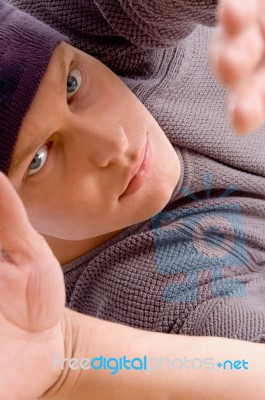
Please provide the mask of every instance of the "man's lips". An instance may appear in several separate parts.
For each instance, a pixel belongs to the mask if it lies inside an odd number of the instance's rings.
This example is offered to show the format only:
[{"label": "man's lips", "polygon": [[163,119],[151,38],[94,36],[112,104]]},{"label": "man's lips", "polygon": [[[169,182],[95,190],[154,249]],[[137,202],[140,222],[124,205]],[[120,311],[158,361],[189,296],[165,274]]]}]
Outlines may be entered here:
[{"label": "man's lips", "polygon": [[[145,181],[148,170],[149,164],[150,163],[151,151],[150,146],[147,139],[146,143],[145,144],[139,154],[138,160],[134,166],[132,168],[129,173],[125,187],[125,188],[120,197],[127,193],[128,192],[133,192],[139,188],[142,184]],[[137,182],[136,183],[137,177],[139,182]]]},{"label": "man's lips", "polygon": [[145,145],[141,151],[139,156],[136,165],[131,169],[128,180],[127,181],[126,188],[127,188],[129,184],[134,177],[138,172],[140,169],[143,162],[143,161],[145,154],[147,143],[146,141]]}]

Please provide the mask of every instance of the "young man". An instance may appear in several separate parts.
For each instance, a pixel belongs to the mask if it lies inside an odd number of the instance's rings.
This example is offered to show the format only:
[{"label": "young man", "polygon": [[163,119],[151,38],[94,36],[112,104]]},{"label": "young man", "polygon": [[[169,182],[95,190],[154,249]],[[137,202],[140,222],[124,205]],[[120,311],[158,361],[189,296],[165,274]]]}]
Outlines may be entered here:
[{"label": "young man", "polygon": [[[6,172],[23,202],[32,224],[45,237],[57,258],[71,276],[66,283],[68,294],[68,306],[83,313],[155,331],[190,334],[225,336],[260,342],[264,339],[264,272],[260,267],[263,248],[261,233],[264,220],[256,221],[264,212],[262,162],[262,147],[264,136],[249,141],[254,146],[251,162],[244,158],[242,166],[254,174],[236,170],[247,147],[238,141],[234,159],[214,150],[215,141],[210,137],[180,150],[175,145],[183,145],[191,138],[196,142],[196,136],[187,128],[181,143],[173,143],[174,149],[155,120],[115,75],[98,61],[64,43],[57,45],[65,38],[30,18],[2,5],[2,88],[1,114],[2,128],[1,169]],[[24,343],[33,340],[35,345],[26,345],[26,353],[29,360],[19,373],[19,380],[10,397],[38,396],[56,381],[58,374],[47,367],[53,353],[83,356],[86,351],[96,355],[101,351],[108,355],[114,350],[119,355],[139,350],[140,354],[153,355],[160,344],[162,357],[180,348],[195,356],[196,346],[205,357],[219,343],[219,339],[201,338],[167,337],[165,342],[164,335],[143,333],[126,327],[99,321],[66,310],[63,320],[64,289],[57,262],[43,241],[30,226],[23,208],[3,177],[1,242],[4,249],[1,276],[3,354],[5,359],[2,381],[3,394],[18,372],[12,357],[20,350],[20,362],[25,354]],[[200,371],[200,381],[190,387],[186,382],[190,377],[182,372],[177,386],[172,385],[174,374],[161,375],[152,389],[146,377],[132,374],[129,384],[132,388],[132,397],[161,397],[221,396],[218,372],[211,376],[214,386],[205,395],[207,374]],[[87,398],[89,389],[92,398],[124,398],[128,386],[126,372],[115,382],[107,377],[100,386],[96,375],[72,374],[63,382],[70,369],[65,369],[53,391],[63,398]],[[182,183],[191,183],[198,193],[203,187],[205,172],[213,172],[214,197],[231,177],[239,186],[239,195],[227,200],[208,201],[208,194],[201,198],[203,204],[187,204],[188,197],[179,192]],[[171,277],[184,272],[174,269],[178,262],[171,252],[171,263],[165,268],[164,248],[169,244],[183,265],[191,247],[193,252],[185,266],[196,268],[202,260],[214,275],[213,281],[202,275],[198,287],[192,274],[186,285],[179,285]],[[224,355],[238,356],[242,347],[252,359],[262,353],[259,346],[248,343],[243,344],[223,339]],[[218,239],[206,218],[205,238],[187,235],[206,214],[218,226],[226,226],[224,241]],[[230,396],[250,394],[240,386],[244,377],[233,374],[229,383]],[[240,280],[227,280],[215,271],[219,268],[236,267]],[[255,380],[255,396],[264,393],[257,366],[251,373]],[[205,40],[203,28],[198,28],[183,47],[191,46],[197,34]],[[153,228],[148,219],[166,207],[162,218],[153,219]],[[217,94],[206,87],[194,104],[207,94]],[[33,370],[36,377],[36,384],[25,379]],[[46,367],[46,375],[36,373],[40,363]],[[180,197],[189,207],[175,208]],[[166,75],[169,80],[176,71],[168,69]],[[223,135],[222,140],[227,148],[232,144]],[[236,234],[231,238],[230,216]],[[191,149],[194,145],[200,146],[200,154]],[[246,221],[243,233],[241,211]],[[185,73],[199,72],[194,66]],[[110,338],[105,337],[108,330],[114,335]],[[184,61],[191,60],[188,50]],[[41,53],[39,47],[44,41],[45,47]],[[175,226],[182,216],[182,226]],[[207,149],[214,160],[204,154]],[[103,344],[99,339],[101,333],[105,339]],[[158,261],[156,266],[152,259],[155,255]],[[211,177],[205,180],[209,187]],[[136,345],[131,347],[129,337]],[[72,379],[78,381],[72,388]],[[170,56],[165,50],[162,57]],[[67,338],[65,350],[63,337]],[[193,220],[188,217],[192,210]],[[140,79],[136,76],[133,85]]]}]

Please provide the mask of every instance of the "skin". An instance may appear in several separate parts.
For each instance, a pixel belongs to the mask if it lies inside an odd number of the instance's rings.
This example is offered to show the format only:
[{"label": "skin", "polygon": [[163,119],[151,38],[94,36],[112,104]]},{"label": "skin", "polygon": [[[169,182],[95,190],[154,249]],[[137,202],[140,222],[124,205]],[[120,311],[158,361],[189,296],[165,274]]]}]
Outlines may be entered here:
[{"label": "skin", "polygon": [[265,118],[265,77],[264,54],[265,14],[265,0],[249,0],[242,2],[242,0],[219,0],[217,18],[218,22],[209,55],[210,62],[213,72],[218,80],[229,88],[230,93],[227,100],[227,107],[228,115],[235,132],[241,135],[249,134],[254,132],[264,124]]},{"label": "skin", "polygon": [[[114,73],[94,58],[65,43],[61,43],[55,50],[33,102],[24,120],[19,133],[9,174],[9,178],[20,197],[26,209],[30,220],[36,230],[44,236],[61,264],[65,264],[120,232],[124,228],[147,219],[163,209],[169,200],[180,176],[180,164],[178,156],[162,130],[145,107]],[[145,182],[135,193],[125,196],[120,196],[126,188],[130,171],[137,161],[147,142],[148,139],[152,155],[149,173]],[[15,159],[36,141],[40,142],[16,169]],[[76,78],[78,84],[74,93],[68,93],[67,79]],[[63,81],[58,77],[62,60],[66,63],[66,75]],[[32,162],[36,154],[44,157],[42,162]]]},{"label": "skin", "polygon": [[[92,399],[109,400],[111,394],[115,400],[119,398],[131,400],[136,398],[140,400],[157,398],[187,400],[221,400],[228,399],[253,400],[265,398],[264,372],[265,345],[223,338],[191,337],[142,331],[82,315],[65,308],[65,291],[61,267],[46,242],[31,225],[22,202],[7,178],[0,172],[0,243],[5,252],[0,255],[0,398],[7,400],[65,399],[78,400],[88,399],[88,393]],[[247,359],[251,367],[248,372],[240,370],[229,371],[229,379],[224,378],[224,371],[217,369],[201,374],[199,370],[194,373],[185,369],[171,373],[166,370],[158,370],[153,378],[143,374],[130,375],[130,380],[126,372],[117,376],[119,380],[109,379],[109,374],[104,374],[98,379],[88,373],[77,375],[67,369],[61,372],[51,369],[51,360],[56,352],[69,358],[86,355],[97,356],[102,353],[108,357],[119,354],[131,356],[146,354],[151,357],[158,357],[157,348],[163,357],[171,357],[178,354],[185,354],[190,358],[211,356],[217,359],[222,355],[224,359]],[[260,21],[264,7],[264,1],[252,0],[241,2],[241,7],[233,7],[239,0],[222,0],[219,5],[223,6],[218,28],[226,34],[225,39],[219,36],[219,54],[225,54],[227,46],[236,46],[234,39],[240,39],[250,21]],[[244,87],[251,78],[259,96],[257,74],[262,65],[250,68],[251,61],[247,59],[245,78],[239,86]],[[241,127],[253,126],[247,115],[242,113],[245,118]],[[248,5],[258,3],[256,13],[250,14]],[[239,21],[240,30],[231,34],[235,26],[233,21]],[[236,73],[232,93],[237,93]],[[238,97],[239,103],[245,99],[243,95]],[[243,55],[244,44],[239,51]],[[262,115],[263,121],[265,117],[265,110]],[[229,64],[225,72],[229,72]],[[247,23],[242,25],[244,18]]]}]

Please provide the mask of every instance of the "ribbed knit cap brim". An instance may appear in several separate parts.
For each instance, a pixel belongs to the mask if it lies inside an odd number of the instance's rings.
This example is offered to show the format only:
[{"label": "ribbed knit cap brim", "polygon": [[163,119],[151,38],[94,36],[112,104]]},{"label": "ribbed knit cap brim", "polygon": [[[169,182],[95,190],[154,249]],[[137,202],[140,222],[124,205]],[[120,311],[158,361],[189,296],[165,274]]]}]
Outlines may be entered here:
[{"label": "ribbed knit cap brim", "polygon": [[24,13],[0,0],[0,170],[7,174],[20,127],[25,116],[32,102],[44,74],[47,68],[53,52],[56,46],[63,41],[68,41],[68,39],[53,29],[29,15]]}]

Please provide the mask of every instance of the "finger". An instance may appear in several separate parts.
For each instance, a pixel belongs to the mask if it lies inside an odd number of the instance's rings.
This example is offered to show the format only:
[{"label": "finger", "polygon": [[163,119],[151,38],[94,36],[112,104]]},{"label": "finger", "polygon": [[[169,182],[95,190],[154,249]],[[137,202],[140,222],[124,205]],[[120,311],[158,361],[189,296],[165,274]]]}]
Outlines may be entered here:
[{"label": "finger", "polygon": [[264,40],[260,28],[258,24],[254,24],[240,34],[232,38],[228,38],[224,33],[220,27],[218,30],[209,50],[210,65],[212,66],[213,71],[218,79],[224,84],[231,87],[238,83],[255,70],[263,58],[264,52]]},{"label": "finger", "polygon": [[264,44],[265,42],[265,2],[264,5],[264,9],[262,13],[260,15],[259,19],[259,23],[261,31],[261,35],[262,33],[264,40]]},{"label": "finger", "polygon": [[264,123],[265,117],[265,68],[263,67],[250,79],[233,91],[229,97],[228,102],[228,111],[234,130],[241,134],[245,134],[253,132],[259,128]]},{"label": "finger", "polygon": [[224,30],[227,34],[232,36],[240,32],[253,23],[257,21],[261,13],[263,7],[261,0],[220,0],[219,3],[217,14],[218,23],[223,26]]},{"label": "finger", "polygon": [[2,173],[0,173],[0,243],[7,253],[11,254],[12,260],[14,255],[24,253],[30,249],[29,243],[31,242],[31,239],[36,233],[29,221],[24,207],[18,195],[6,176]]}]

